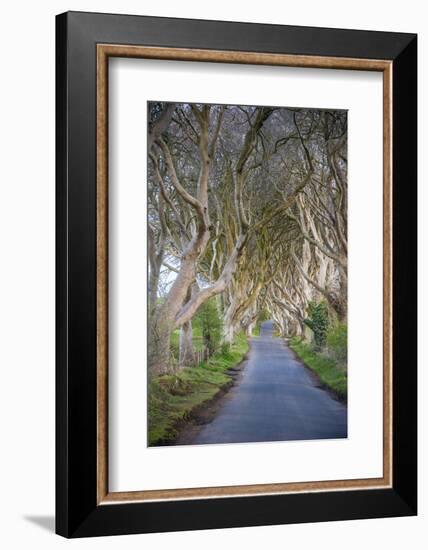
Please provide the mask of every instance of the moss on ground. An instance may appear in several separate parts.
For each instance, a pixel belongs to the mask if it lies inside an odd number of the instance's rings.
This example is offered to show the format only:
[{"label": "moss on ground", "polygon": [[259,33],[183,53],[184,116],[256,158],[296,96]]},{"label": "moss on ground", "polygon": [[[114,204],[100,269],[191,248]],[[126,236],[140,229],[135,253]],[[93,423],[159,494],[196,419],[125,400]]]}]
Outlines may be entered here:
[{"label": "moss on ground", "polygon": [[183,368],[177,375],[165,375],[151,379],[149,383],[148,427],[149,431],[148,442],[149,446],[171,443],[178,435],[179,429],[183,422],[189,420],[198,408],[207,403],[232,384],[232,378],[227,371],[241,362],[248,350],[248,343],[244,335],[239,334],[229,349],[220,350],[212,355],[209,360],[196,367]]},{"label": "moss on ground", "polygon": [[308,367],[316,373],[324,385],[335,393],[341,399],[347,401],[347,373],[345,369],[341,367],[332,359],[327,357],[321,353],[315,351],[310,344],[306,343],[299,338],[292,338],[290,342],[290,347]]}]

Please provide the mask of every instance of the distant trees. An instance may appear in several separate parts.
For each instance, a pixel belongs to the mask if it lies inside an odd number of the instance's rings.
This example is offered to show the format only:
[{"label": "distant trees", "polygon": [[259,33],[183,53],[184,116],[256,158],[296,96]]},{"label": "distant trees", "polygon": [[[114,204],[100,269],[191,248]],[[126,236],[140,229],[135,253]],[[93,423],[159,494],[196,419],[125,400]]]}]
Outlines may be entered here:
[{"label": "distant trees", "polygon": [[259,107],[150,103],[148,110],[149,128],[148,213],[149,285],[149,369],[157,375],[170,369],[170,339],[173,331],[180,329],[180,365],[190,364],[192,356],[192,319],[204,304],[214,307],[221,322],[223,342],[230,343],[238,331],[244,330],[250,335],[262,311],[268,311],[281,333],[288,335],[303,333],[310,301],[324,299],[331,314],[342,322],[346,322],[347,252],[347,133],[345,112]]}]

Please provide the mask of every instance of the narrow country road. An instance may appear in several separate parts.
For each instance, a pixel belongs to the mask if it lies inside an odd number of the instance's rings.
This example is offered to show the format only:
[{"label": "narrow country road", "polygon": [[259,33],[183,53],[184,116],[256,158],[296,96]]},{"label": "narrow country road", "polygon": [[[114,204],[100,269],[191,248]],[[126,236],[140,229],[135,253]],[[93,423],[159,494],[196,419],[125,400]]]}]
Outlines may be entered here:
[{"label": "narrow country road", "polygon": [[347,437],[347,407],[333,398],[328,392],[318,387],[316,379],[295,357],[293,353],[280,338],[273,337],[273,323],[267,320],[261,327],[260,336],[251,339],[251,347],[242,377],[223,399],[213,420],[203,426],[187,444],[204,444],[246,442],[256,442],[342,438]]}]

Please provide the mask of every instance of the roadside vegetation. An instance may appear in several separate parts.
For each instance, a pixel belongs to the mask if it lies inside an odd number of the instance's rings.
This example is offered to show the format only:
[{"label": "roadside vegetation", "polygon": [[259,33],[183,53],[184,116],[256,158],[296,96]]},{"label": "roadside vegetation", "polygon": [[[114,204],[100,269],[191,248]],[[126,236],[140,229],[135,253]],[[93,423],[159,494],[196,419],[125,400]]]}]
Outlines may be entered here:
[{"label": "roadside vegetation", "polygon": [[171,340],[171,353],[170,364],[175,366],[172,372],[160,376],[150,377],[149,383],[148,400],[149,446],[172,443],[185,423],[193,418],[200,409],[229,389],[233,382],[233,371],[242,361],[249,348],[246,336],[243,332],[238,333],[231,344],[227,344],[222,341],[222,324],[215,297],[202,305],[193,319],[192,328],[192,357],[184,367],[180,362],[180,331],[174,331]]},{"label": "roadside vegetation", "polygon": [[338,322],[329,312],[326,303],[322,302],[310,302],[308,310],[310,316],[303,321],[308,328],[304,336],[290,338],[290,347],[309,368],[315,372],[324,386],[331,390],[342,400],[347,401],[347,324]]},{"label": "roadside vegetation", "polygon": [[206,405],[225,391],[234,383],[230,371],[242,361],[249,348],[245,334],[239,333],[231,346],[222,346],[207,360],[197,366],[181,368],[176,374],[166,375],[153,378],[150,382],[148,394],[149,404],[148,410],[149,418],[149,446],[172,443],[177,436],[184,422],[189,420],[196,414],[200,407]]}]

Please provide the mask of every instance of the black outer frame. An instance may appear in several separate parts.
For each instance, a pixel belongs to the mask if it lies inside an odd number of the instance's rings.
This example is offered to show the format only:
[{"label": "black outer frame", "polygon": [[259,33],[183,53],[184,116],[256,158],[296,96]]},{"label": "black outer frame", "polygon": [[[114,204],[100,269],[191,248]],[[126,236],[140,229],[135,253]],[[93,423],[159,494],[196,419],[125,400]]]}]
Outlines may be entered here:
[{"label": "black outer frame", "polygon": [[[56,17],[56,297],[56,533],[66,537],[76,537],[325,521],[415,515],[417,508],[417,445],[416,269],[417,85],[417,35],[411,34],[300,27],[73,12],[67,12]],[[97,505],[96,360],[96,43],[156,46],[392,60],[393,64],[393,424],[393,488],[156,502]]]}]

